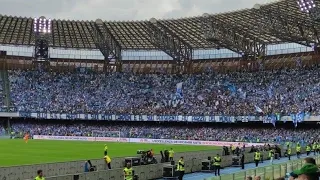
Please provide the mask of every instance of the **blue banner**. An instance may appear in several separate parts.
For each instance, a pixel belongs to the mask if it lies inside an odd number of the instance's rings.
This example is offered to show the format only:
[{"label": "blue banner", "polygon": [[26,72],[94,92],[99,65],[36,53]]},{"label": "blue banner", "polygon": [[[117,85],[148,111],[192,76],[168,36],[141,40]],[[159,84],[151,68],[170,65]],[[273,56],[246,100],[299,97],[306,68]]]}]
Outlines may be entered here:
[{"label": "blue banner", "polygon": [[271,123],[275,126],[277,120],[280,119],[285,122],[286,121],[292,121],[296,127],[298,123],[305,121],[320,121],[320,116],[310,116],[310,114],[303,113],[295,114],[291,114],[291,116],[281,116],[281,119],[278,115],[260,116],[229,116],[225,115],[217,116],[200,116],[202,115],[194,116],[170,115],[143,115],[121,114],[116,115],[112,114],[83,114],[61,113],[56,113],[26,112],[22,112],[8,113],[2,112],[0,115],[2,117],[19,117],[39,119],[51,119],[74,120],[97,120],[120,121],[157,121],[168,122],[172,121],[193,122],[220,122],[224,123],[247,122],[251,122],[262,121],[265,123]]}]

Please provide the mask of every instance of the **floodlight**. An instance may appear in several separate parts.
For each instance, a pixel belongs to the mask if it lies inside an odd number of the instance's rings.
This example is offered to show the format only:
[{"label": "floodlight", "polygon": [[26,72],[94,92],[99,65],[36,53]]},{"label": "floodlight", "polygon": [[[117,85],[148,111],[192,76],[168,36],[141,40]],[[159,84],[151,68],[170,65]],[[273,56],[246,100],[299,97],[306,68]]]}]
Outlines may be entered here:
[{"label": "floodlight", "polygon": [[311,9],[315,8],[316,6],[315,2],[313,1],[315,0],[297,0],[297,2],[301,11],[304,12],[305,12],[309,13]]},{"label": "floodlight", "polygon": [[39,33],[39,34],[50,33],[51,31],[51,19],[47,19],[44,17],[40,17],[39,19],[35,18],[34,19],[34,32]]}]

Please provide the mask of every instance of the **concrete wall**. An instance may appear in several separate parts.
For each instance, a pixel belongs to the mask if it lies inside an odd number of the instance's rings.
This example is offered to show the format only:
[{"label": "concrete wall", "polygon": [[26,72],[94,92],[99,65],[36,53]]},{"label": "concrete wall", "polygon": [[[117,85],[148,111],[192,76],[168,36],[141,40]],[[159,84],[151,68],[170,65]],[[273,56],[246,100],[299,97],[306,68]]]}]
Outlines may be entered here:
[{"label": "concrete wall", "polygon": [[[33,179],[36,175],[36,171],[40,169],[44,171],[45,176],[47,180],[73,180],[73,175],[79,175],[81,180],[123,180],[123,176],[124,158],[113,158],[111,163],[112,167],[112,170],[106,170],[106,166],[103,159],[91,160],[93,165],[97,166],[98,170],[97,172],[84,173],[84,161],[77,161],[56,163],[52,163],[36,165],[31,165],[11,167],[4,167],[0,168],[0,179],[11,180]],[[175,160],[177,161],[180,156],[184,156],[186,167],[185,166],[186,173],[195,172],[201,170],[201,163],[203,159],[207,159],[209,155],[210,157],[214,156],[218,153],[221,154],[222,152],[220,149],[215,151],[202,151],[198,152],[178,153],[175,154]],[[162,177],[162,170],[163,164],[156,164],[154,165],[135,166],[134,169],[136,174],[139,175],[140,179],[141,180],[153,179]],[[225,167],[231,165],[232,161],[232,156],[223,156],[221,165]],[[245,154],[245,159],[246,163],[253,161],[253,153]],[[268,158],[268,152],[264,152],[264,158]],[[160,160],[160,156],[158,154],[156,159]]]}]

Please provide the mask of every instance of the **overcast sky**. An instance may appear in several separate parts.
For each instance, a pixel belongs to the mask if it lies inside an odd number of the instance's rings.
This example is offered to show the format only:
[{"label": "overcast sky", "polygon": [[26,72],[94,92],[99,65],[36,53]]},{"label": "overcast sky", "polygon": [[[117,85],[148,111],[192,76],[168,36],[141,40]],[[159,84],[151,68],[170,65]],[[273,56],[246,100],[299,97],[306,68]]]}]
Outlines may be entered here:
[{"label": "overcast sky", "polygon": [[42,15],[46,16],[46,18],[59,19],[90,20],[94,20],[98,18],[105,20],[148,20],[153,17],[160,19],[174,18],[194,16],[202,15],[204,13],[216,13],[223,12],[245,8],[250,8],[257,3],[266,3],[274,0],[0,0],[0,13],[3,15],[7,15],[31,17],[38,17]]}]

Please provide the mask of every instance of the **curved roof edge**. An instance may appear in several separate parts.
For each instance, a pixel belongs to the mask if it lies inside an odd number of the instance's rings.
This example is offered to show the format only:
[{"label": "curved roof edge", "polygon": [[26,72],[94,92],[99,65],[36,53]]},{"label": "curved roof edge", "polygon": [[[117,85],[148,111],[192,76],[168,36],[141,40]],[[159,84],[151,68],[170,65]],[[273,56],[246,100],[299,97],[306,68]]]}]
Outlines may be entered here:
[{"label": "curved roof edge", "polygon": [[[215,13],[209,13],[205,12],[202,14],[207,14],[211,16],[217,15],[221,15],[230,14],[237,12],[246,11],[252,9],[253,7],[251,8],[247,8],[234,10],[225,12]],[[198,15],[196,16],[183,17],[175,18],[157,18],[157,21],[166,21],[181,20],[188,19],[199,18],[203,16],[204,15]],[[146,19],[147,20],[101,20],[104,22],[112,22],[117,23],[117,22],[121,23],[132,22],[141,22],[150,21]],[[56,19],[51,19],[54,21],[62,21],[81,22],[94,22],[97,20],[82,20]],[[262,4],[257,4],[261,6],[266,6],[280,2],[284,1],[288,1],[286,0],[271,0],[271,2],[267,2]],[[8,15],[4,15],[0,14],[0,18],[2,16],[6,17],[19,18],[33,19],[36,17],[25,17]],[[149,18],[152,19],[153,17]],[[99,19],[101,18],[96,18]]]}]

